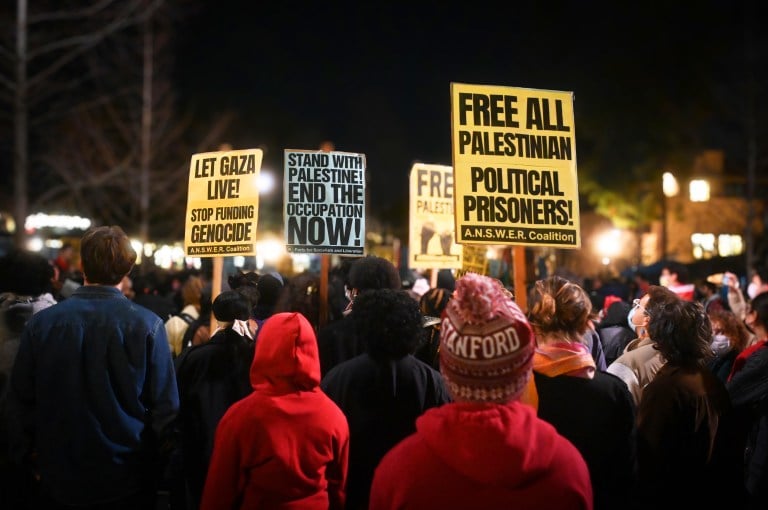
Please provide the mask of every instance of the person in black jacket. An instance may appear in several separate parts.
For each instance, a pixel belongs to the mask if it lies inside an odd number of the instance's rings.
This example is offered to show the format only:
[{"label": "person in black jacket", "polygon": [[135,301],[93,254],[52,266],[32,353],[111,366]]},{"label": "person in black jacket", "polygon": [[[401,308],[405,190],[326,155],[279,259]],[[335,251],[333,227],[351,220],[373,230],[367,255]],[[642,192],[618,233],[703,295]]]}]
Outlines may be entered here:
[{"label": "person in black jacket", "polygon": [[[236,320],[248,320],[251,310],[250,302],[237,290],[229,290],[218,295],[213,303],[213,312],[220,328],[207,343],[193,347],[183,352],[178,360],[177,371],[180,405],[177,427],[179,436],[185,489],[183,499],[187,500],[187,508],[197,508],[200,500],[214,441],[214,435],[217,424],[230,405],[251,393],[249,372],[254,353],[254,344],[251,339],[235,331],[232,327]],[[175,494],[172,500],[179,501],[181,495]]]},{"label": "person in black jacket", "polygon": [[322,379],[321,388],[341,408],[348,420],[350,432],[349,471],[346,508],[353,510],[366,509],[374,470],[383,456],[397,443],[414,432],[416,419],[428,409],[446,403],[450,399],[441,374],[412,355],[423,337],[422,316],[418,304],[403,290],[380,289],[366,291],[357,297],[350,317],[358,337],[365,340],[366,352],[334,367]]}]

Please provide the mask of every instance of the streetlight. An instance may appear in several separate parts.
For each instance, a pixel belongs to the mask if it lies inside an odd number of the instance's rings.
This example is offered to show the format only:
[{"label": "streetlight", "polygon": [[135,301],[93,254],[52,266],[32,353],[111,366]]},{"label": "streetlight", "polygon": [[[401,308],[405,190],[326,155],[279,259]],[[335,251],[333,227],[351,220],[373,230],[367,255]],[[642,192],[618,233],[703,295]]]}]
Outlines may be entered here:
[{"label": "streetlight", "polygon": [[663,193],[662,204],[662,237],[661,241],[662,255],[662,260],[666,260],[667,256],[668,238],[667,212],[668,206],[668,199],[675,196],[679,193],[679,184],[674,175],[670,172],[664,172],[662,178],[662,189]]}]

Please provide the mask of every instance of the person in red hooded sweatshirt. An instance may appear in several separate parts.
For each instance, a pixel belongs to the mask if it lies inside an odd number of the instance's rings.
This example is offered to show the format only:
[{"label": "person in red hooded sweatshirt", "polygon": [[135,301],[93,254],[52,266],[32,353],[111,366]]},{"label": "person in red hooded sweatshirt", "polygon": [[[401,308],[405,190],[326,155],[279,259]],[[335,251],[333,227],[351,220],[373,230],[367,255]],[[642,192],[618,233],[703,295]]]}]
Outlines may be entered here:
[{"label": "person in red hooded sweatshirt", "polygon": [[426,411],[416,422],[416,432],[402,441],[386,454],[376,469],[371,489],[369,510],[438,508],[442,510],[476,508],[522,508],[593,509],[593,495],[587,465],[577,449],[550,425],[537,417],[534,408],[521,402],[520,398],[531,375],[534,346],[534,335],[526,317],[497,280],[469,272],[457,281],[454,296],[448,304],[440,335],[440,369],[454,401]]},{"label": "person in red hooded sweatshirt", "polygon": [[337,405],[320,390],[320,366],[316,338],[312,326],[302,314],[290,312],[273,314],[262,326],[250,372],[253,393],[232,405],[218,424],[200,509],[205,510],[238,509],[304,509],[311,510],[340,509],[344,507],[348,460],[349,430],[345,416]]}]

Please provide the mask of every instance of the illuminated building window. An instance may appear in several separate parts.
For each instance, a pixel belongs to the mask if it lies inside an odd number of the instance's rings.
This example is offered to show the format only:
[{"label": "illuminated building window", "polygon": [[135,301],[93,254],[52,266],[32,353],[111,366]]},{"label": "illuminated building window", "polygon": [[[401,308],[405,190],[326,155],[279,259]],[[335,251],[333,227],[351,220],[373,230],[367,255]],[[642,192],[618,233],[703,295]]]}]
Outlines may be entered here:
[{"label": "illuminated building window", "polygon": [[715,235],[710,233],[695,233],[691,235],[691,240],[693,247],[693,255],[695,259],[710,258],[717,255],[715,244]]},{"label": "illuminated building window", "polygon": [[741,235],[722,234],[718,236],[718,246],[717,246],[719,255],[724,256],[729,256],[742,254],[744,251],[744,247],[743,240]]},{"label": "illuminated building window", "polygon": [[710,233],[693,233],[691,239],[693,250],[693,255],[695,259],[710,258],[714,256],[729,256],[742,254],[744,250],[743,239],[741,235],[727,234],[721,234],[716,236]]}]

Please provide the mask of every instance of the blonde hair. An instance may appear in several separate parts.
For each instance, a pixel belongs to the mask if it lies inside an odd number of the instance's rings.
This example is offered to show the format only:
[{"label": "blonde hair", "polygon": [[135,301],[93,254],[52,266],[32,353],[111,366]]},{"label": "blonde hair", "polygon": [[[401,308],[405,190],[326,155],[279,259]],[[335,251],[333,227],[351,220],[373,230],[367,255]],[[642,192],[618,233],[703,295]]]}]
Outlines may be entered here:
[{"label": "blonde hair", "polygon": [[189,276],[183,285],[181,291],[182,298],[184,305],[192,305],[199,308],[201,303],[201,299],[203,287],[203,282],[201,278],[197,276]]}]

